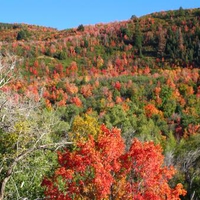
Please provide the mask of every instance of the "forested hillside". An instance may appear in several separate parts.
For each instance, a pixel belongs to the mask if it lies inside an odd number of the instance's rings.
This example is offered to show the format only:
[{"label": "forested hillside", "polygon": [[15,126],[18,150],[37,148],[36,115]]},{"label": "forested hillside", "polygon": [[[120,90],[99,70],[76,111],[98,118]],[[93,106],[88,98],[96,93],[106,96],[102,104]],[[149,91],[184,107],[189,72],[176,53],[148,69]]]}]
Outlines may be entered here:
[{"label": "forested hillside", "polygon": [[133,15],[129,20],[89,26],[81,25],[75,28],[59,31],[53,28],[22,24],[8,24],[0,23],[0,138],[0,200],[23,199],[54,199],[58,200],[73,199],[153,199],[160,200],[191,199],[196,200],[200,199],[200,27],[200,9],[185,10],[181,8],[178,10],[154,13],[138,18]]}]

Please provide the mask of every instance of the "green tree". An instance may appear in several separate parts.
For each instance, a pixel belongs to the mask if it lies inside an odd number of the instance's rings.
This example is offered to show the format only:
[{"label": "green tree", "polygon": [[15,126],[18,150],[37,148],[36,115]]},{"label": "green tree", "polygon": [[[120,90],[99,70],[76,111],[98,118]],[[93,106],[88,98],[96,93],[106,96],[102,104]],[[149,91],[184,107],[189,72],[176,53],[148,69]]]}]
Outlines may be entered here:
[{"label": "green tree", "polygon": [[60,60],[64,60],[68,57],[67,56],[66,52],[62,51],[58,52],[53,56],[56,58]]},{"label": "green tree", "polygon": [[142,32],[141,32],[139,20],[136,22],[135,31],[134,39],[135,41],[135,45],[139,52],[140,57],[142,54],[142,45],[143,39]]},{"label": "green tree", "polygon": [[77,31],[84,31],[84,27],[82,23],[81,25],[78,26]]},{"label": "green tree", "polygon": [[181,6],[178,11],[180,17],[181,15],[181,17],[184,16],[185,16],[185,11]]},{"label": "green tree", "polygon": [[24,29],[22,30],[20,30],[17,35],[17,38],[15,39],[20,40],[28,40],[29,36],[30,38],[30,32],[29,34],[28,30]]}]

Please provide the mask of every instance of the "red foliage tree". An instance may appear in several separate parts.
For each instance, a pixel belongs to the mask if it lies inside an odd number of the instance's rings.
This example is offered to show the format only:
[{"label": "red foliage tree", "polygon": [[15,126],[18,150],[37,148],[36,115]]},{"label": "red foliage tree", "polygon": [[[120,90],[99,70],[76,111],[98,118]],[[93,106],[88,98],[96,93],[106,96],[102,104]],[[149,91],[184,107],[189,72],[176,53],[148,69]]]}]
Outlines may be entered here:
[{"label": "red foliage tree", "polygon": [[82,105],[82,104],[81,100],[77,97],[72,97],[71,100],[71,102],[77,106],[77,107],[81,107]]},{"label": "red foliage tree", "polygon": [[87,98],[88,97],[92,96],[92,87],[89,83],[88,85],[84,85],[82,86],[80,91],[83,95],[83,96]]},{"label": "red foliage tree", "polygon": [[114,87],[118,90],[119,90],[121,89],[121,85],[119,81],[118,80],[115,84],[114,82]]},{"label": "red foliage tree", "polygon": [[168,168],[162,165],[164,158],[162,154],[162,150],[160,146],[156,145],[152,142],[147,142],[143,143],[136,139],[133,141],[132,145],[127,153],[125,153],[125,146],[119,129],[113,128],[111,131],[102,125],[100,133],[96,141],[90,136],[87,142],[82,142],[78,143],[77,148],[73,151],[66,149],[64,153],[58,152],[58,161],[60,166],[54,173],[53,177],[44,179],[42,184],[45,188],[45,194],[47,198],[54,200],[88,199],[121,199],[144,200],[148,199],[159,200],[180,200],[179,195],[185,195],[186,192],[179,183],[173,190],[168,184],[168,180],[171,179],[175,172],[173,167]]}]

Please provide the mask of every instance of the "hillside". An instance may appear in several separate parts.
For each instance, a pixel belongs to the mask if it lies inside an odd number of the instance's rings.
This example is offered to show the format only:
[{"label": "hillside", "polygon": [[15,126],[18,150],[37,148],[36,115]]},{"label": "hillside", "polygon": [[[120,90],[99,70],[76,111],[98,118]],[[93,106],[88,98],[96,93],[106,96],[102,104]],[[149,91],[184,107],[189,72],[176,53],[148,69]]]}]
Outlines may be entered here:
[{"label": "hillside", "polygon": [[[95,45],[92,43],[93,39],[96,47],[96,41],[102,52],[92,51],[95,53],[100,54],[108,54],[115,55],[117,51],[121,52],[123,51],[130,52],[130,50],[136,55],[138,55],[140,50],[143,56],[152,59],[159,58],[163,58],[170,62],[186,66],[187,64],[199,65],[199,39],[200,35],[199,24],[199,9],[188,10],[178,9],[180,10],[155,13],[138,18],[133,15],[130,20],[122,22],[118,22],[107,24],[98,24],[94,26],[86,26],[81,29],[81,25],[77,28],[59,31],[55,29],[51,28],[22,24],[0,24],[1,33],[0,38],[1,42],[17,43],[22,40],[28,45],[34,41],[44,43],[47,49],[45,51],[38,49],[39,53],[48,53],[48,49],[49,45],[62,46],[62,50],[67,52],[69,51],[63,43],[64,42],[67,47],[73,46],[78,51],[87,47],[88,55],[91,50],[90,48]],[[127,50],[127,49],[130,44],[134,48]],[[84,47],[84,41],[86,42]]]},{"label": "hillside", "polygon": [[[194,195],[196,199],[200,198],[199,146],[200,142],[200,9],[185,10],[181,8],[178,10],[154,13],[140,17],[132,16],[129,20],[104,24],[97,24],[93,26],[85,26],[81,25],[75,28],[60,31],[53,28],[22,24],[8,24],[0,23],[0,40],[1,64],[11,58],[17,62],[14,71],[14,76],[8,73],[9,83],[0,87],[2,93],[10,93],[16,100],[27,99],[34,104],[40,104],[44,118],[38,113],[36,122],[40,125],[40,121],[52,123],[53,136],[45,138],[45,142],[54,142],[58,144],[59,139],[82,140],[85,136],[84,122],[92,121],[93,123],[86,131],[96,132],[91,127],[99,127],[95,124],[103,124],[110,129],[114,127],[120,128],[126,148],[130,147],[133,138],[139,138],[141,142],[152,141],[162,146],[166,165],[174,165],[178,173],[170,184],[174,187],[178,182],[182,182],[188,194],[181,199],[189,199]],[[17,171],[24,170],[24,176],[14,172],[13,177],[16,186],[10,181],[7,187],[7,199],[16,199],[16,193],[12,192],[17,186],[19,195],[32,199],[44,195],[40,185],[43,176],[49,175],[51,170],[55,168],[55,155],[51,152],[47,152],[45,156],[43,153],[34,154],[33,158],[37,156],[44,161],[36,167],[35,176],[30,175],[30,171],[38,164],[34,159],[29,158],[25,163],[32,163],[23,169],[23,163],[17,164]],[[24,118],[20,116],[20,120],[13,125],[12,133],[8,138],[8,143],[4,142],[6,137],[0,137],[1,144],[0,149],[9,148],[9,154],[1,153],[2,159],[4,156],[17,155],[10,149],[17,137],[13,132],[24,135],[31,129],[30,119],[22,123]],[[26,144],[21,144],[23,149],[30,148],[31,141],[25,137]],[[54,117],[57,121],[50,122],[49,115]],[[12,129],[1,127],[3,133]],[[41,129],[34,124],[33,132]],[[38,137],[31,132],[31,136],[37,141]],[[51,167],[46,165],[53,160]],[[77,116],[81,118],[76,125]],[[41,123],[41,127],[46,128],[45,124]],[[83,135],[77,137],[75,132]],[[23,181],[28,183],[22,186]],[[2,118],[6,115],[2,112]],[[76,135],[70,137],[70,133]]]}]

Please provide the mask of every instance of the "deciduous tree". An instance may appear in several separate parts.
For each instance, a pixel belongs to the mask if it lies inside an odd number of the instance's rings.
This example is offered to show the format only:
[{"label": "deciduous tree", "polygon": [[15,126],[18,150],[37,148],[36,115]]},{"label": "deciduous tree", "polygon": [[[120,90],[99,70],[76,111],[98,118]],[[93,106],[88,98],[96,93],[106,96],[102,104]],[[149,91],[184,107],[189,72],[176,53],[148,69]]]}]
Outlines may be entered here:
[{"label": "deciduous tree", "polygon": [[73,152],[67,149],[63,152],[58,152],[58,160],[60,167],[57,169],[52,177],[44,179],[42,184],[45,188],[45,196],[53,200],[88,199],[110,199],[108,200],[120,199],[147,200],[145,199],[164,200],[178,200],[180,195],[185,195],[186,193],[181,184],[177,184],[176,188],[171,188],[168,183],[169,179],[171,179],[175,172],[174,167],[167,167],[163,166],[163,162],[164,158],[161,147],[151,142],[147,142],[143,143],[136,139],[135,138],[128,152],[125,152],[125,146],[119,129],[114,128],[110,131],[103,124],[101,128],[102,133],[98,135],[98,137],[95,141],[94,137],[90,136],[87,142],[79,142],[77,147]]}]

